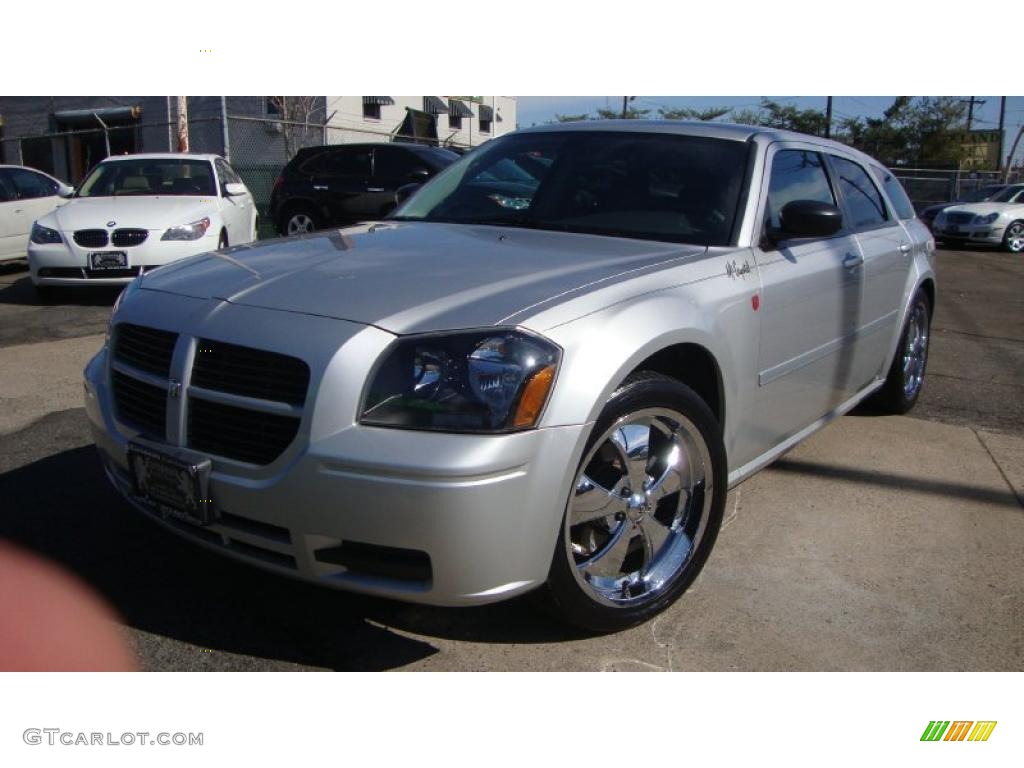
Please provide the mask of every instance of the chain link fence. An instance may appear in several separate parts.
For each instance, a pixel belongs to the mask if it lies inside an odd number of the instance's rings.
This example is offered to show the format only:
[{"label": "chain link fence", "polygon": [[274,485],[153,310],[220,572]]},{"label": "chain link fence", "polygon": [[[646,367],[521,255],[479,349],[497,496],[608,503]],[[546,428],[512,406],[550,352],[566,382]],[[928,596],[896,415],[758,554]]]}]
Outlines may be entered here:
[{"label": "chain link fence", "polygon": [[926,169],[900,168],[893,170],[894,175],[899,179],[915,206],[919,210],[933,204],[960,200],[983,187],[1021,181],[1022,175],[1020,171],[1013,171],[1008,176],[999,171],[969,171]]}]

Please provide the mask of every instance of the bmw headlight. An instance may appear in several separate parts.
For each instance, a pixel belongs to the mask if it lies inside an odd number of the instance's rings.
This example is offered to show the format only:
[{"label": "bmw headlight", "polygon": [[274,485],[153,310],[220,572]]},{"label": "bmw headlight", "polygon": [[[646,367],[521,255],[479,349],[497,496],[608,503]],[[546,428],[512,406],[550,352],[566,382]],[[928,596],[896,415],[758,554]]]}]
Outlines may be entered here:
[{"label": "bmw headlight", "polygon": [[31,230],[30,239],[33,244],[58,244],[64,242],[59,231],[46,227],[34,222]]},{"label": "bmw headlight", "polygon": [[552,387],[560,357],[560,350],[549,341],[518,330],[487,330],[401,339],[392,346],[374,373],[365,398],[360,420],[365,425],[453,432],[506,432],[530,428],[536,425]]},{"label": "bmw headlight", "polygon": [[999,216],[999,212],[994,212],[987,215],[977,215],[974,217],[973,224],[984,225],[993,223]]},{"label": "bmw headlight", "polygon": [[208,230],[211,223],[209,217],[205,217],[197,221],[191,223],[170,228],[165,232],[161,238],[162,241],[187,241],[196,240],[204,236]]}]

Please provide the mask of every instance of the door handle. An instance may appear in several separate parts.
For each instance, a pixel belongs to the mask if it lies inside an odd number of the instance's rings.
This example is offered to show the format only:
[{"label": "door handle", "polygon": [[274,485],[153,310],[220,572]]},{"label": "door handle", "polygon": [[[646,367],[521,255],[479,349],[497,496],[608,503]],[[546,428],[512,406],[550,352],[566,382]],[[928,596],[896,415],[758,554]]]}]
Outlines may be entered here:
[{"label": "door handle", "polygon": [[376,187],[368,187],[366,192],[384,192],[386,188]]},{"label": "door handle", "polygon": [[322,191],[327,191],[328,189],[328,185],[326,185],[314,184],[312,188],[315,190]]},{"label": "door handle", "polygon": [[908,254],[911,249],[911,245],[904,243],[900,243],[899,248],[900,252],[904,254]]},{"label": "door handle", "polygon": [[854,269],[860,267],[864,262],[863,256],[859,254],[847,254],[844,258],[842,262],[843,267],[847,269]]}]

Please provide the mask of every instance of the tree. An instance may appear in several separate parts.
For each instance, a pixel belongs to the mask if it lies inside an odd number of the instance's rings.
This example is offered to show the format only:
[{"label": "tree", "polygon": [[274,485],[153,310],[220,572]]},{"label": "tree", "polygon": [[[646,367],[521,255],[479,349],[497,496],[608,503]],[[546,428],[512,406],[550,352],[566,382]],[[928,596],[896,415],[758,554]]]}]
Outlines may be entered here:
[{"label": "tree", "polygon": [[840,123],[839,139],[871,155],[888,166],[958,167],[963,154],[963,123],[966,112],[965,104],[954,97],[902,97],[896,97],[880,118],[847,118]]},{"label": "tree", "polygon": [[682,108],[661,108],[658,110],[659,114],[663,119],[678,120],[686,120],[713,121],[733,111],[728,107],[714,107],[706,109]]},{"label": "tree", "polygon": [[624,116],[621,111],[604,108],[600,108],[595,111],[599,119],[640,119],[644,118],[650,113],[651,109],[639,109],[632,107],[628,107]]},{"label": "tree", "polygon": [[583,114],[567,115],[555,114],[555,121],[560,123],[569,122],[582,121],[591,119],[589,113],[581,113]]},{"label": "tree", "polygon": [[313,96],[267,96],[268,105],[276,113],[275,117],[280,121],[282,135],[284,142],[286,159],[290,160],[300,146],[308,146],[311,136],[314,140],[320,137],[321,123],[312,121],[315,114],[321,111],[320,98]]}]

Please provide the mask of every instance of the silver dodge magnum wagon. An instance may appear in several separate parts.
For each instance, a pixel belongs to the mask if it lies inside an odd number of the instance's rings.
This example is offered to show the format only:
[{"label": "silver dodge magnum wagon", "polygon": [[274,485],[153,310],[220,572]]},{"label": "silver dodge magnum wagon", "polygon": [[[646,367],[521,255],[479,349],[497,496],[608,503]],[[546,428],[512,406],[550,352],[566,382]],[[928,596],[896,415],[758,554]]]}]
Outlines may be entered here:
[{"label": "silver dodge magnum wagon", "polygon": [[107,475],[131,504],[174,530],[218,551],[285,574],[364,593],[439,605],[479,605],[537,589],[565,621],[597,631],[612,631],[647,619],[677,599],[703,568],[716,539],[728,490],[867,397],[890,412],[907,412],[921,391],[935,297],[934,244],[893,175],[870,157],[842,145],[800,134],[742,126],[650,121],[597,121],[524,130],[489,142],[414,192],[388,220],[201,255],[141,276],[125,289],[114,308],[107,343],[85,369],[86,406]]}]

